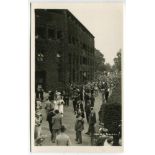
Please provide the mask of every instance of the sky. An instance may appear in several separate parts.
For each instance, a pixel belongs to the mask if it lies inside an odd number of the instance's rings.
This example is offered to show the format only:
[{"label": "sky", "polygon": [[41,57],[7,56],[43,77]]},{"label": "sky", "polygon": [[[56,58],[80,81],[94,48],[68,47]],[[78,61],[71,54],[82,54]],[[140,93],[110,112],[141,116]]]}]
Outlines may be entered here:
[{"label": "sky", "polygon": [[99,50],[102,54],[103,53],[107,63],[113,64],[113,58],[116,57],[116,53],[120,50],[118,49],[123,49],[123,4],[121,3],[116,2],[114,3],[104,3],[96,4],[98,3],[82,4],[77,4],[70,6],[68,5],[69,10],[73,13],[80,22],[95,36],[95,48]]}]

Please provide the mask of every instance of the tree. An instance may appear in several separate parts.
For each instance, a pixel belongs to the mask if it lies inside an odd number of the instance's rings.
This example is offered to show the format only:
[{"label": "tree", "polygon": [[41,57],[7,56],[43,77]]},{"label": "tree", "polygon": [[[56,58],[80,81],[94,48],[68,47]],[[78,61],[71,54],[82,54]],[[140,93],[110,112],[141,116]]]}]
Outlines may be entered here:
[{"label": "tree", "polygon": [[94,67],[95,71],[98,71],[103,72],[104,70],[104,66],[105,60],[104,56],[99,50],[95,50],[95,58],[94,63],[95,61]]},{"label": "tree", "polygon": [[111,70],[111,65],[108,63],[107,62],[104,66],[104,70],[108,72],[112,71]]},{"label": "tree", "polygon": [[120,49],[117,54],[117,56],[113,59],[114,61],[113,69],[119,72],[121,71],[121,51],[123,50]]}]

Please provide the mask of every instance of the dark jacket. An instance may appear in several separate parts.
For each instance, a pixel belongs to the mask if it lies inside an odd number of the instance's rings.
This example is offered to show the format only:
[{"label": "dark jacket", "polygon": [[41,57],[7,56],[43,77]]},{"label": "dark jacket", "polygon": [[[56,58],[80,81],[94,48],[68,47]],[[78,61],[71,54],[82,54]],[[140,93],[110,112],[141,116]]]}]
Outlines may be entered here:
[{"label": "dark jacket", "polygon": [[47,119],[46,120],[50,123],[52,124],[52,119],[55,115],[56,114],[52,111],[50,111],[47,116]]},{"label": "dark jacket", "polygon": [[53,91],[52,90],[49,94],[49,98],[50,100],[54,100],[54,98],[55,92]]},{"label": "dark jacket", "polygon": [[36,98],[39,98],[40,95],[40,99],[43,100],[43,91],[41,89],[40,91],[36,91]]},{"label": "dark jacket", "polygon": [[94,96],[91,96],[91,105],[94,106],[95,98]]},{"label": "dark jacket", "polygon": [[94,125],[96,122],[96,113],[94,111],[90,113],[89,118],[89,125]]},{"label": "dark jacket", "polygon": [[76,120],[75,126],[75,130],[78,131],[83,131],[84,129],[84,121],[82,117],[80,115]]},{"label": "dark jacket", "polygon": [[62,116],[60,114],[56,114],[52,119],[52,125],[53,123],[52,129],[60,129],[62,124]]},{"label": "dark jacket", "polygon": [[85,111],[84,110],[82,102],[77,102],[76,108],[77,110],[80,109],[81,111]]},{"label": "dark jacket", "polygon": [[91,109],[91,104],[87,104],[85,107],[85,111],[86,113],[90,113],[91,112],[90,107]]}]

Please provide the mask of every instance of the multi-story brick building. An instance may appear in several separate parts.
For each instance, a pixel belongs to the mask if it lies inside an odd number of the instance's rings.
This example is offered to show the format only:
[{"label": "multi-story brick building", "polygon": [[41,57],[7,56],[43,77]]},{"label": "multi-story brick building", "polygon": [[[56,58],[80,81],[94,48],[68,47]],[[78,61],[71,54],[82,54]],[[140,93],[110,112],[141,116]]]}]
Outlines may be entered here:
[{"label": "multi-story brick building", "polygon": [[45,90],[53,89],[61,87],[65,87],[67,84],[74,83],[81,84],[94,79],[94,37],[84,26],[69,10],[61,9],[36,9],[35,12],[35,54],[36,58],[35,63],[35,75],[36,85],[41,84]]}]

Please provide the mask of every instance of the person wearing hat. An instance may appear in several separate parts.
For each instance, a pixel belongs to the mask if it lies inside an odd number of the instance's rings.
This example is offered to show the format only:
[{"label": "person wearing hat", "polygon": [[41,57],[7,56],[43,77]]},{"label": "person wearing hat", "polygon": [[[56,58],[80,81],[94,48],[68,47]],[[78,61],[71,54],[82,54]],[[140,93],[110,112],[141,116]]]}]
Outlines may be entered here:
[{"label": "person wearing hat", "polygon": [[79,111],[80,113],[81,111],[81,115],[84,119],[85,115],[84,117],[84,111],[83,104],[81,100],[79,100],[77,101],[76,110],[77,115]]},{"label": "person wearing hat", "polygon": [[64,96],[64,101],[66,106],[69,106],[69,91],[66,89]]},{"label": "person wearing hat", "polygon": [[59,114],[59,110],[55,110],[55,116],[52,117],[52,126],[53,138],[52,142],[55,143],[56,135],[58,135],[60,132],[61,127],[62,123],[62,117],[60,113]]},{"label": "person wearing hat", "polygon": [[52,90],[50,91],[49,92],[49,99],[52,101],[54,101],[54,96],[55,92]]},{"label": "person wearing hat", "polygon": [[44,97],[43,93],[44,95],[44,92],[42,86],[43,85],[38,85],[37,89],[36,90],[36,98],[38,98],[42,101],[43,101]]},{"label": "person wearing hat", "polygon": [[73,92],[73,98],[72,96],[73,104],[73,109],[75,114],[76,114],[76,110],[77,102],[79,98],[79,94],[77,90],[75,89]]},{"label": "person wearing hat", "polygon": [[88,89],[86,87],[84,91],[84,96],[85,106],[87,105],[89,98],[90,100],[88,93]]},{"label": "person wearing hat", "polygon": [[94,107],[95,99],[95,97],[94,92],[91,96],[91,106]]},{"label": "person wearing hat", "polygon": [[91,111],[91,102],[92,101],[88,100],[86,105],[85,106],[85,110],[87,122],[89,123],[89,118]]},{"label": "person wearing hat", "polygon": [[57,134],[56,141],[56,145],[59,146],[70,146],[71,144],[71,142],[69,136],[65,133],[66,129],[64,125],[62,125],[60,130],[61,130],[60,134],[58,136]]},{"label": "person wearing hat", "polygon": [[84,121],[82,115],[81,111],[80,113],[79,111],[78,113],[75,124],[76,138],[75,140],[79,143],[77,144],[82,144],[82,132],[84,129]]},{"label": "person wearing hat", "polygon": [[85,134],[89,134],[91,137],[91,145],[93,145],[93,141],[95,130],[96,118],[96,114],[92,106],[90,110],[91,110],[89,117],[89,123],[88,132]]},{"label": "person wearing hat", "polygon": [[59,112],[63,118],[63,110],[64,100],[63,99],[59,99],[58,101],[57,99],[58,108]]},{"label": "person wearing hat", "polygon": [[52,119],[55,115],[54,110],[54,108],[51,108],[49,111],[48,116],[47,114],[47,119],[45,120],[47,120],[49,124],[49,128],[51,133],[51,142],[53,139],[53,134],[52,127],[53,123],[52,125]]}]

